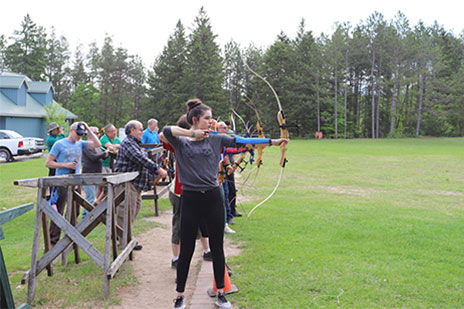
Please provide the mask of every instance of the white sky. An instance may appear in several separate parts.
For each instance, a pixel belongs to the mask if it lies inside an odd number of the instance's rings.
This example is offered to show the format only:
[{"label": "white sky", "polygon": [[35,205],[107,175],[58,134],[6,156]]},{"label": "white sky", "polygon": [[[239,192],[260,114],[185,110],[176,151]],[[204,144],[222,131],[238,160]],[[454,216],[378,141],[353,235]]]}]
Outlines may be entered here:
[{"label": "white sky", "polygon": [[82,0],[76,1],[54,0],[23,0],[21,1],[0,1],[0,34],[10,37],[14,30],[18,30],[25,15],[29,13],[33,21],[47,29],[48,34],[54,25],[57,36],[64,35],[70,44],[70,49],[73,53],[79,43],[83,44],[87,51],[87,46],[95,40],[100,47],[106,32],[113,37],[114,46],[126,48],[132,55],[136,54],[142,57],[146,65],[151,66],[166,44],[169,36],[173,34],[176,23],[180,18],[188,34],[202,5],[210,19],[213,31],[217,36],[217,42],[221,47],[232,39],[245,46],[252,42],[259,47],[266,47],[272,44],[281,31],[294,39],[299,23],[303,17],[306,21],[306,29],[312,31],[315,36],[319,36],[321,32],[332,34],[334,23],[348,21],[355,25],[366,19],[375,11],[382,13],[386,20],[392,19],[398,10],[403,11],[413,27],[420,19],[430,26],[435,20],[449,30],[453,30],[457,36],[464,30],[464,3],[459,0],[426,1],[422,0],[345,0],[319,1],[301,0],[231,0],[227,1],[215,0],[131,0]]}]

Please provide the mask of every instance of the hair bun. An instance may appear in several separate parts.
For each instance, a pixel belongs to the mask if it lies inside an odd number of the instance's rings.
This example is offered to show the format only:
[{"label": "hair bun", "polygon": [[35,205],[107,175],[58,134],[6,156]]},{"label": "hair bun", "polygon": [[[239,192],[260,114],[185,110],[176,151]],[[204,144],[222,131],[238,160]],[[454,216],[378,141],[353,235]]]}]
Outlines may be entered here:
[{"label": "hair bun", "polygon": [[201,100],[197,98],[193,99],[191,99],[187,101],[187,112],[189,112],[196,107],[202,104],[203,104]]}]

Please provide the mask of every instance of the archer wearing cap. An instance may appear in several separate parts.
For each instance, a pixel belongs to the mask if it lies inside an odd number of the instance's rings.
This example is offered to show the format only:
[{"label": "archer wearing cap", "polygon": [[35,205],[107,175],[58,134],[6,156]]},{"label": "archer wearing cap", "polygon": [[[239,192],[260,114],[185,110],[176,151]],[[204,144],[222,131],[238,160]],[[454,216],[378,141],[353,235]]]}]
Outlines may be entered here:
[{"label": "archer wearing cap", "polygon": [[[70,127],[70,131],[69,136],[56,142],[53,146],[46,160],[45,165],[48,168],[55,168],[57,176],[63,175],[76,174],[80,174],[80,163],[83,150],[89,148],[91,149],[100,147],[101,144],[98,138],[89,128],[85,122],[81,122],[77,123],[73,123]],[[67,194],[66,187],[58,187],[58,200],[56,204],[58,212],[62,215],[67,201]],[[53,221],[50,226],[50,240],[52,245],[56,244],[60,236],[60,229]],[[88,141],[82,141],[81,139],[85,132],[86,130],[89,137]]]},{"label": "archer wearing cap", "polygon": [[[48,125],[48,132],[49,134],[46,140],[46,144],[49,152],[51,151],[51,149],[55,143],[56,142],[66,137],[62,132],[62,127],[55,122],[53,122]],[[48,176],[55,176],[55,172],[56,172],[54,168],[49,168],[49,172]]]}]

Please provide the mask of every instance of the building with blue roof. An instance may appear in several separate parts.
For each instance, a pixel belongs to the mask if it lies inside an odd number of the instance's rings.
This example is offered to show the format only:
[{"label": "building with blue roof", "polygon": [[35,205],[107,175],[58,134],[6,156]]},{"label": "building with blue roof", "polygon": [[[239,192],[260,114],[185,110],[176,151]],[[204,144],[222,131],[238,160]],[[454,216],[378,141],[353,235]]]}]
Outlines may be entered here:
[{"label": "building with blue roof", "polygon": [[[50,82],[34,81],[30,80],[27,76],[9,72],[0,72],[0,129],[6,129],[15,131],[26,137],[33,137],[46,138],[47,134],[47,124],[45,117],[47,113],[44,107],[50,108],[52,105],[57,103],[53,98],[53,86]],[[67,121],[72,123],[78,116],[59,106],[59,112],[65,112]]]}]

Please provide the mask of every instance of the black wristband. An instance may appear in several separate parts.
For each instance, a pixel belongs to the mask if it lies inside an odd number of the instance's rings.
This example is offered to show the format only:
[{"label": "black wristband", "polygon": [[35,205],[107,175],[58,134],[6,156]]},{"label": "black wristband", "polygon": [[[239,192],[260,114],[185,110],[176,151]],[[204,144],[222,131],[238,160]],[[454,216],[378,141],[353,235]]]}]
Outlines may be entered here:
[{"label": "black wristband", "polygon": [[269,145],[272,146],[272,139],[269,139]]}]

